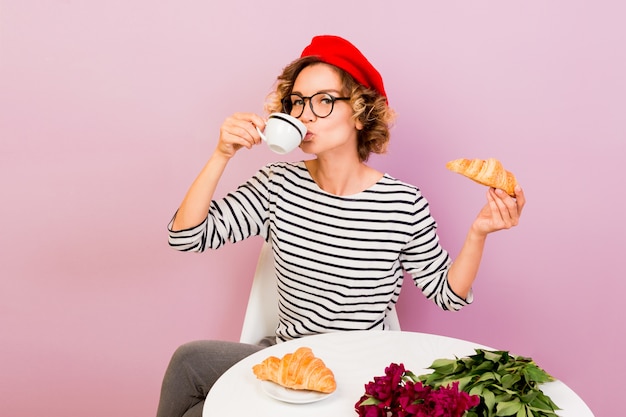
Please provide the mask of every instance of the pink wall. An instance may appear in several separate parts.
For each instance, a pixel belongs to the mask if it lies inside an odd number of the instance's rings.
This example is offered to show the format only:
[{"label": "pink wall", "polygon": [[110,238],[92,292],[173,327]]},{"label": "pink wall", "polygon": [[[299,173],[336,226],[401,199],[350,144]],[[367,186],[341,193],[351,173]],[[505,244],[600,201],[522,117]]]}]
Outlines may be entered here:
[{"label": "pink wall", "polygon": [[[407,284],[399,307],[403,328],[456,336],[531,357],[578,392],[598,416],[618,416],[618,396],[611,395],[624,384],[620,359],[626,349],[624,325],[618,308],[626,290],[621,257],[624,246],[623,160],[626,150],[626,57],[623,3],[578,1],[390,1],[246,2],[115,0],[106,2],[2,0],[0,10],[0,175],[2,232],[0,238],[0,411],[6,416],[122,416],[154,414],[162,374],[173,350],[181,343],[198,338],[238,339],[259,240],[201,255],[181,254],[167,248],[165,226],[187,187],[212,150],[221,120],[234,111],[262,111],[262,102],[280,68],[294,58],[315,33],[335,33],[352,39],[383,72],[392,104],[400,114],[389,155],[373,159],[374,166],[421,187],[430,201],[445,245],[455,254],[484,198],[484,189],[444,169],[445,161],[460,157],[498,157],[520,178],[529,199],[521,227],[491,237],[472,306],[459,313],[441,313]],[[221,191],[230,189],[276,156],[260,147],[233,160]]]}]

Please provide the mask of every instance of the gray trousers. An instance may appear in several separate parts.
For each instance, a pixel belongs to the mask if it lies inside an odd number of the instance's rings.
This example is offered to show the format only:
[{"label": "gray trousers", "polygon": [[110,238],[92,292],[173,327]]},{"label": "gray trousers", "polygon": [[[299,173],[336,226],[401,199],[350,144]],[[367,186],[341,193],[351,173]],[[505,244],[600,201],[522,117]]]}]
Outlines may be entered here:
[{"label": "gray trousers", "polygon": [[201,417],[205,398],[216,380],[233,365],[242,359],[272,344],[265,339],[258,345],[253,345],[233,342],[217,341],[195,341],[182,345],[176,350],[171,359],[163,379],[159,403],[157,411],[157,417]]}]

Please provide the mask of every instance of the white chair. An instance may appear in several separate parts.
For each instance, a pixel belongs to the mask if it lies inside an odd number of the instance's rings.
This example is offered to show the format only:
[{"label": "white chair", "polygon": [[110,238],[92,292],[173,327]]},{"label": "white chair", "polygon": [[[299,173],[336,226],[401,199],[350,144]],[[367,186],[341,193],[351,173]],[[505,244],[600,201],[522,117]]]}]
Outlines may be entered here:
[{"label": "white chair", "polygon": [[[274,335],[278,322],[278,296],[274,268],[274,261],[271,244],[269,243],[264,243],[261,249],[252,285],[243,324],[240,338],[240,342],[245,343],[256,344],[265,337]],[[401,329],[398,317],[394,307],[392,310],[388,312],[385,321],[386,327],[392,330],[399,330]]]}]

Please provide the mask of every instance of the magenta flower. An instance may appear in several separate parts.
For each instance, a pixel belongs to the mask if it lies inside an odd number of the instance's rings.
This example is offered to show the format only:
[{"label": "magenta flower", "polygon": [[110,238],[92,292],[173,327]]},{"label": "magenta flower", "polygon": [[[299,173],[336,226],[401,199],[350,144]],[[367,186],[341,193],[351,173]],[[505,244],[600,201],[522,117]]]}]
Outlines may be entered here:
[{"label": "magenta flower", "polygon": [[355,409],[360,417],[462,417],[466,411],[480,404],[480,398],[474,395],[470,395],[458,389],[458,382],[448,386],[435,389],[416,380],[413,374],[405,370],[404,365],[392,363],[385,370],[385,376],[374,377],[374,381],[365,384],[365,393],[355,405]]}]

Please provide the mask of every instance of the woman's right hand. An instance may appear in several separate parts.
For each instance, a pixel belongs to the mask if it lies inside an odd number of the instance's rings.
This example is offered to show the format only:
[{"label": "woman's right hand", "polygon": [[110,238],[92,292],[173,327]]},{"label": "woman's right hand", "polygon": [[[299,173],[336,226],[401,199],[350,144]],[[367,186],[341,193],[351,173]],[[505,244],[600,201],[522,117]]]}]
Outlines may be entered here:
[{"label": "woman's right hand", "polygon": [[262,139],[256,129],[257,126],[262,131],[265,127],[265,120],[259,116],[253,113],[236,113],[225,119],[220,129],[220,134],[216,152],[228,158],[232,158],[237,151],[243,147],[249,149],[253,146],[261,143]]}]

